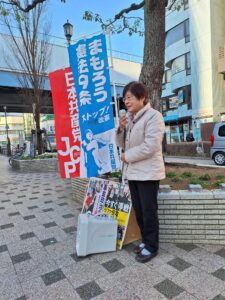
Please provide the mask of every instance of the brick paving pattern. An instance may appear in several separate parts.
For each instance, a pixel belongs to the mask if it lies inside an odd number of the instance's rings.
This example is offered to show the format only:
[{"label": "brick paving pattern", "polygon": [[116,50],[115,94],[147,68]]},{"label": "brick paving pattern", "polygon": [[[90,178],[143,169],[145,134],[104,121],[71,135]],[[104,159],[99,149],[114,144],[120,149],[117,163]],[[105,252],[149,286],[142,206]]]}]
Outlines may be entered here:
[{"label": "brick paving pattern", "polygon": [[188,300],[225,299],[225,248],[221,245],[179,244],[161,243],[159,254],[155,259],[145,264],[140,264],[135,261],[135,256],[132,252],[133,245],[125,246],[122,251],[78,257],[75,252],[75,244],[77,220],[81,207],[72,200],[72,192],[70,180],[61,180],[57,173],[39,174],[35,173],[27,174],[11,172],[6,163],[6,158],[0,157],[0,164],[1,170],[0,183],[0,300],[65,300],[81,299],[86,300],[92,299],[131,300],[139,299],[154,300],[168,299],[181,300]]}]

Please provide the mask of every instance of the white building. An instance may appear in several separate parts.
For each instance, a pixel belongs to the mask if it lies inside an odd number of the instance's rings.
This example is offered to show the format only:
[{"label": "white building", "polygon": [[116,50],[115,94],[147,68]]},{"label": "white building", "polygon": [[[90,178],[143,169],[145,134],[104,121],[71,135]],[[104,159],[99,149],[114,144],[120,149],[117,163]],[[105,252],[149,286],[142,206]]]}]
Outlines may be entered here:
[{"label": "white building", "polygon": [[24,121],[23,114],[16,114],[14,113],[8,114],[6,117],[4,113],[0,113],[0,146],[2,145],[6,145],[7,141],[7,135],[6,126],[8,130],[8,135],[10,138],[11,144],[15,146],[19,143],[19,138],[20,134],[24,135]]},{"label": "white building", "polygon": [[166,69],[164,77],[162,110],[166,124],[168,142],[175,142],[184,140],[188,130],[192,129],[196,140],[200,139],[200,128],[202,122],[220,121],[225,111],[225,9],[225,0],[189,0],[187,4],[179,11],[168,11],[166,15],[166,40],[165,61]]}]

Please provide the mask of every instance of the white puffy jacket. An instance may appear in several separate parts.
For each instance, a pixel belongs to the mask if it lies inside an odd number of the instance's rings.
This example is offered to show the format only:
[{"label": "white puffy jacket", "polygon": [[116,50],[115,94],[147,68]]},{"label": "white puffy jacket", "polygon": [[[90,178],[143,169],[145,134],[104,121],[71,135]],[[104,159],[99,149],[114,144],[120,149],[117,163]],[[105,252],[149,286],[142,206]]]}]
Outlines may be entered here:
[{"label": "white puffy jacket", "polygon": [[126,163],[124,163],[123,174],[123,179],[144,181],[151,180],[160,180],[165,178],[165,169],[162,152],[162,141],[165,129],[163,118],[161,113],[152,108],[148,102],[134,117],[129,113],[127,114],[128,122],[125,131],[118,129],[116,135],[116,144],[124,150]]}]

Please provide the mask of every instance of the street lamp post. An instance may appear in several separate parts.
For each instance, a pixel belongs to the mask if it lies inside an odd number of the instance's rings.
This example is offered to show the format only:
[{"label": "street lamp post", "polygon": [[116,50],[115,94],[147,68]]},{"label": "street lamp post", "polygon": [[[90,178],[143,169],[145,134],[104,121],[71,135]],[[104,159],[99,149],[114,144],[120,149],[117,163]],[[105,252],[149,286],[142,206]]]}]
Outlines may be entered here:
[{"label": "street lamp post", "polygon": [[67,40],[68,46],[70,45],[71,40],[73,33],[73,25],[69,23],[68,19],[67,22],[63,25],[64,31],[65,36]]},{"label": "street lamp post", "polygon": [[5,125],[7,140],[7,155],[9,156],[11,155],[10,142],[9,136],[8,134],[8,130],[9,128],[7,122],[7,115],[6,110],[7,112],[7,108],[6,106],[2,107],[4,108],[5,114],[5,124],[7,125]]}]

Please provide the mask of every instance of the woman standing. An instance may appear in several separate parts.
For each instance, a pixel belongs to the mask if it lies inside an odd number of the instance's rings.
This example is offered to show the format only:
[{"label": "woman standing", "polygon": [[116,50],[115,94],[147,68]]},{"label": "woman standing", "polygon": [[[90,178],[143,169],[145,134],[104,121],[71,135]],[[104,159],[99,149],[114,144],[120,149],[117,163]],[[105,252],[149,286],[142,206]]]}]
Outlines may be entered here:
[{"label": "woman standing", "polygon": [[165,129],[162,114],[150,107],[147,87],[143,84],[139,82],[131,82],[125,86],[123,93],[124,101],[128,112],[126,116],[120,117],[118,130],[116,135],[117,145],[123,149],[120,159],[124,162],[123,173],[123,178],[128,180],[130,190],[131,194],[132,204],[135,211],[137,222],[141,232],[142,240],[141,244],[135,247],[134,251],[137,255],[136,260],[140,262],[147,262],[157,255],[159,239],[159,232],[157,196],[159,187],[159,181],[165,177],[165,170],[162,152],[162,141]]}]

